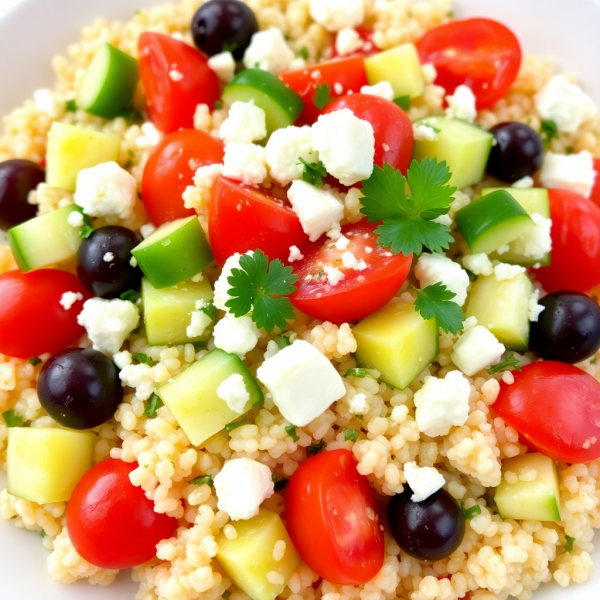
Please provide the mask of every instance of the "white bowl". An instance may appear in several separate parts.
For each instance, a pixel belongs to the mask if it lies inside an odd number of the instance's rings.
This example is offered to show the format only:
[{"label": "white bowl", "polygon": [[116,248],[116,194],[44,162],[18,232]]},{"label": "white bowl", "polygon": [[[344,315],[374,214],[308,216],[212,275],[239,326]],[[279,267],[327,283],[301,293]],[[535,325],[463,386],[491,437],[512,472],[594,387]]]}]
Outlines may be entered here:
[{"label": "white bowl", "polygon": [[[68,44],[79,39],[79,28],[99,17],[114,19],[126,19],[138,8],[158,4],[161,0],[104,0],[97,2],[77,0],[0,0],[0,116],[17,106],[37,88],[51,86],[53,81],[50,59],[53,55],[64,52]],[[560,69],[578,75],[588,93],[600,104],[600,80],[597,69],[597,58],[600,54],[600,36],[597,31],[600,20],[600,2],[593,0],[499,0],[455,0],[456,15],[460,17],[473,16],[488,16],[503,21],[518,35],[526,53],[554,57]],[[5,600],[82,600],[134,600],[137,585],[130,580],[128,573],[121,573],[116,584],[108,588],[101,588],[81,582],[68,586],[54,582],[46,572],[45,562],[48,552],[43,548],[38,533],[15,529],[11,524],[0,520],[0,599]],[[596,576],[585,584],[563,589],[554,584],[545,585],[534,594],[534,600],[564,600],[568,594],[571,600],[590,600],[600,598],[600,567]],[[596,564],[600,565],[600,546],[593,553]],[[0,490],[5,486],[4,473],[0,473]],[[16,2],[15,6],[2,15],[6,6]]]}]

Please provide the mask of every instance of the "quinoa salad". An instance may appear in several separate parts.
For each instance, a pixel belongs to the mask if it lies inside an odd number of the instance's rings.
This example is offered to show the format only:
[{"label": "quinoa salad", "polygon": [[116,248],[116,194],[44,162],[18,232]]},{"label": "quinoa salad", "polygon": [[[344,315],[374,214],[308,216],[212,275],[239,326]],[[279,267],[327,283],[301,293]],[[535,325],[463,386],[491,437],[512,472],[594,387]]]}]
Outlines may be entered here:
[{"label": "quinoa salad", "polygon": [[594,528],[600,528],[600,228],[600,122],[596,106],[572,74],[556,72],[552,59],[526,56],[508,26],[486,18],[454,19],[450,0],[185,0],[133,13],[129,22],[95,21],[54,65],[57,80],[4,118],[0,144],[0,225],[9,242],[0,246],[0,466],[7,471],[8,488],[0,491],[0,518],[40,534],[53,580],[109,586],[123,568],[140,584],[135,600],[494,600],[535,598],[538,586],[553,580],[563,588],[591,577]]}]

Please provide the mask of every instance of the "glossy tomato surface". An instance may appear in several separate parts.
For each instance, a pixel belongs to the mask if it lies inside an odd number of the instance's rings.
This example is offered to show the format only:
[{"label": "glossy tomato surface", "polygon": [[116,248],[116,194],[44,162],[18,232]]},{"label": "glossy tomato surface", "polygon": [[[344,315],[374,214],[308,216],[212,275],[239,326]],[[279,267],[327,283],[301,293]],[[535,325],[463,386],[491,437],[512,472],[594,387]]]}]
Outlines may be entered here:
[{"label": "glossy tomato surface", "polygon": [[521,372],[513,372],[515,382],[510,385],[502,382],[498,398],[492,406],[493,411],[519,432],[528,445],[555,460],[570,463],[584,463],[600,458],[600,383],[590,375],[575,366],[555,361],[543,361],[524,366]]},{"label": "glossy tomato surface", "polygon": [[[359,223],[342,227],[342,234],[350,241],[346,249],[338,249],[335,242],[320,240],[309,245],[302,250],[304,259],[295,264],[294,271],[299,278],[297,290],[289,297],[294,306],[311,317],[338,324],[359,320],[375,312],[387,304],[400,288],[408,276],[413,256],[406,257],[402,254],[394,255],[377,244],[377,236],[374,231],[378,224],[370,224],[364,220]],[[352,253],[358,262],[364,260],[366,267],[363,271],[344,267],[342,256],[346,251]],[[334,267],[340,270],[344,276],[342,280],[334,286],[329,283],[325,267]]]},{"label": "glossy tomato surface", "polygon": [[[10,356],[25,359],[42,354],[58,352],[77,340],[86,331],[77,322],[77,315],[81,312],[83,303],[90,295],[78,278],[73,274],[54,269],[44,269],[25,273],[15,270],[0,275],[0,353]],[[66,310],[60,303],[61,297],[66,292],[82,293],[83,299],[76,301],[70,309]]]},{"label": "glossy tomato surface", "polygon": [[566,289],[583,292],[587,292],[600,284],[600,207],[577,193],[565,190],[549,189],[550,208],[552,223],[551,235],[552,239],[551,265],[536,270],[536,276],[548,293]]},{"label": "glossy tomato surface", "polygon": [[146,94],[146,111],[151,122],[162,132],[169,133],[181,128],[192,128],[194,114],[198,104],[206,104],[212,109],[216,100],[220,97],[219,81],[216,75],[208,66],[206,57],[193,47],[168,35],[151,32],[145,32],[140,36],[138,44],[139,49],[140,75]]},{"label": "glossy tomato surface", "polygon": [[328,581],[341,585],[361,585],[375,577],[383,565],[384,555],[383,535],[375,497],[366,478],[358,473],[356,459],[350,450],[340,449],[319,454],[302,463],[290,479],[287,489],[285,509],[287,528],[293,543],[304,562],[320,576]]},{"label": "glossy tomato surface", "polygon": [[495,20],[483,18],[473,18],[451,21],[429,31],[418,41],[417,46],[422,64],[432,63],[437,71],[436,84],[444,87],[447,93],[453,93],[457,86],[465,85],[471,88],[477,100],[478,109],[488,107],[505,96],[518,74],[522,58],[522,51],[518,40],[511,30]]},{"label": "glossy tomato surface", "polygon": [[324,109],[323,114],[327,114],[342,109],[350,109],[355,116],[370,123],[373,128],[375,140],[375,164],[381,167],[387,163],[406,174],[412,155],[414,139],[412,121],[402,109],[392,102],[376,96],[360,94],[352,94],[340,98],[334,101]]},{"label": "glossy tomato surface", "polygon": [[138,463],[128,463],[113,459],[107,459],[92,467],[78,483],[68,504],[66,517],[69,536],[77,552],[86,560],[95,566],[107,569],[126,569],[142,564],[155,556],[157,543],[172,536],[177,528],[177,519],[154,512],[152,500],[147,499],[143,490],[130,483],[129,474],[138,467]]},{"label": "glossy tomato surface", "polygon": [[199,167],[223,162],[224,151],[222,143],[207,133],[191,129],[185,129],[166,136],[152,151],[144,169],[142,181],[142,198],[147,212],[154,225],[158,226],[170,221],[195,214],[195,210],[185,208],[182,195],[187,186],[192,185],[195,171]]},{"label": "glossy tomato surface", "polygon": [[[344,55],[345,57],[354,56],[359,56],[368,57],[380,52],[380,49],[375,44],[373,40],[374,30],[370,28],[362,27],[356,27],[355,30],[359,35],[360,39],[360,47],[354,51]],[[336,41],[333,45],[332,50],[332,58],[336,58],[340,57],[337,48],[337,36],[336,37]],[[339,31],[337,35],[339,35]]]}]

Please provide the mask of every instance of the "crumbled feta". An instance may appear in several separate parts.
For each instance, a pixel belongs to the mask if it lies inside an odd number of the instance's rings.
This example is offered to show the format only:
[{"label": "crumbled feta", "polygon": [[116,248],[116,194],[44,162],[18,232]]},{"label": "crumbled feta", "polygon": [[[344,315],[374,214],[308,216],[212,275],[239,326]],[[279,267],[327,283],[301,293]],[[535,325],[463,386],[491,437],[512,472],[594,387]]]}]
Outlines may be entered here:
[{"label": "crumbled feta", "polygon": [[74,210],[68,215],[67,220],[70,225],[74,227],[82,227],[84,223],[84,217],[82,213],[77,210]]},{"label": "crumbled feta", "polygon": [[552,219],[544,217],[538,213],[534,213],[530,215],[535,224],[534,228],[515,239],[510,245],[512,250],[526,257],[536,260],[540,260],[546,256],[552,249],[552,240],[551,235]]},{"label": "crumbled feta", "polygon": [[534,182],[533,178],[529,176],[526,176],[516,181],[512,184],[512,187],[518,189],[526,189],[531,188],[534,186]]},{"label": "crumbled feta", "polygon": [[341,227],[340,223],[335,223],[332,228],[328,231],[327,230],[326,236],[333,241],[337,241],[338,240],[342,237],[341,231]]},{"label": "crumbled feta", "polygon": [[34,103],[37,109],[54,119],[57,119],[63,116],[66,110],[66,105],[65,100],[58,97],[51,91],[47,89],[39,89],[34,91]]},{"label": "crumbled feta", "polygon": [[332,267],[326,264],[323,268],[329,284],[334,287],[340,283],[345,277],[344,273],[336,267]]},{"label": "crumbled feta", "polygon": [[366,395],[362,393],[358,393],[351,398],[349,402],[349,409],[350,413],[355,414],[367,414],[370,408]]},{"label": "crumbled feta", "polygon": [[133,360],[132,354],[127,350],[118,352],[113,355],[113,361],[120,370],[127,366],[132,364]]},{"label": "crumbled feta", "polygon": [[303,255],[301,252],[298,247],[294,245],[289,248],[289,253],[288,262],[292,263],[293,262],[301,260],[305,257]]},{"label": "crumbled feta", "polygon": [[364,21],[365,15],[365,11],[364,0],[310,0],[310,14],[313,20],[324,27],[327,31],[334,32],[347,28],[353,28],[359,25]]},{"label": "crumbled feta", "polygon": [[406,481],[413,493],[411,500],[414,502],[420,502],[428,498],[444,486],[445,482],[444,476],[434,467],[421,467],[417,466],[416,462],[412,461],[405,464],[403,468]]},{"label": "crumbled feta", "polygon": [[583,92],[579,86],[571,83],[563,76],[558,75],[551,78],[548,82],[534,97],[535,106],[542,119],[553,121],[557,126],[559,132],[574,133],[578,130],[581,124],[594,116],[597,112],[597,108],[589,96]]},{"label": "crumbled feta", "polygon": [[264,359],[265,361],[270,358],[276,354],[280,351],[280,349],[276,341],[274,340],[270,340],[268,341],[266,350],[264,354]]},{"label": "crumbled feta", "polygon": [[351,252],[344,252],[341,257],[343,266],[347,269],[361,271],[367,269],[367,265],[363,259],[358,260],[355,255]]},{"label": "crumbled feta", "polygon": [[191,320],[190,325],[187,326],[186,331],[187,338],[195,338],[203,335],[212,322],[212,320],[204,311],[200,310],[208,304],[205,300],[200,300],[195,302],[195,308],[196,310],[191,313]]},{"label": "crumbled feta", "polygon": [[217,396],[221,399],[226,402],[227,406],[234,412],[238,414],[244,414],[246,406],[250,399],[250,395],[246,387],[243,375],[236,373],[230,376],[221,383],[217,389]]},{"label": "crumbled feta", "polygon": [[520,274],[526,272],[525,268],[519,265],[514,265],[503,263],[499,263],[494,268],[494,274],[497,281],[500,282],[512,279],[516,277]]},{"label": "crumbled feta", "polygon": [[422,289],[439,282],[456,295],[452,300],[460,306],[463,306],[466,300],[468,287],[470,282],[468,275],[465,270],[461,268],[459,264],[441,254],[435,253],[433,254],[422,254],[418,260],[415,269],[415,274],[420,283]]},{"label": "crumbled feta", "polygon": [[258,185],[263,182],[267,175],[267,170],[265,160],[265,148],[251,143],[237,142],[232,142],[226,145],[222,173],[226,177],[241,181],[247,185]]},{"label": "crumbled feta", "polygon": [[266,162],[269,168],[271,177],[282,185],[286,185],[295,180],[302,178],[304,168],[300,160],[301,158],[308,163],[315,163],[319,161],[319,154],[312,149],[312,130],[309,126],[299,127],[291,126],[274,131],[266,144],[265,153]]},{"label": "crumbled feta", "polygon": [[509,244],[505,244],[497,249],[496,252],[499,255],[501,255],[505,254],[510,251],[510,246]]},{"label": "crumbled feta", "polygon": [[130,364],[123,367],[119,374],[123,386],[131,387],[136,390],[135,395],[141,400],[147,400],[154,392],[156,388],[156,384],[153,378],[153,368],[144,364]]},{"label": "crumbled feta", "polygon": [[238,318],[228,312],[224,318],[217,322],[214,329],[214,343],[216,347],[232,354],[236,354],[242,358],[250,351],[255,348],[260,337],[260,332],[252,320],[250,316],[243,316]]},{"label": "crumbled feta", "polygon": [[236,64],[233,56],[231,52],[222,52],[208,58],[208,66],[217,76],[223,82],[228,83],[232,81],[235,75]]},{"label": "crumbled feta", "polygon": [[83,300],[83,295],[77,291],[77,293],[73,292],[67,292],[63,293],[59,302],[62,307],[66,310],[70,310],[74,304],[78,301]]},{"label": "crumbled feta", "polygon": [[313,138],[313,148],[319,152],[320,158],[328,172],[335,177],[344,185],[350,185],[369,178],[373,171],[375,148],[374,134],[372,125],[366,121],[358,118],[348,109],[342,109],[319,117],[316,123],[312,126]]},{"label": "crumbled feta", "polygon": [[264,139],[267,135],[266,122],[266,116],[264,110],[251,102],[234,102],[230,109],[227,119],[222,124],[219,130],[219,138],[223,140],[227,143],[234,142],[251,142]]},{"label": "crumbled feta", "polygon": [[232,521],[249,519],[257,515],[262,502],[274,494],[274,486],[271,470],[264,464],[248,458],[235,458],[225,463],[222,469],[214,478],[214,485],[218,500],[217,507],[228,514]]},{"label": "crumbled feta", "polygon": [[452,219],[449,214],[445,214],[439,216],[431,220],[434,222],[451,227],[452,223]]},{"label": "crumbled feta", "polygon": [[141,127],[142,135],[136,138],[135,143],[139,149],[149,149],[159,144],[163,137],[163,134],[150,122],[146,122]]},{"label": "crumbled feta", "polygon": [[353,27],[346,27],[338,31],[336,38],[336,50],[339,56],[345,56],[353,53],[359,50],[363,47],[363,42],[358,32]]},{"label": "crumbled feta", "polygon": [[106,252],[103,256],[103,261],[109,263],[113,261],[114,259],[114,254],[111,252]]},{"label": "crumbled feta", "polygon": [[470,376],[474,375],[483,369],[497,363],[499,361],[506,349],[486,327],[477,325],[465,332],[454,345],[451,357],[453,362],[465,375]]},{"label": "crumbled feta", "polygon": [[125,219],[131,216],[137,197],[137,183],[134,177],[115,162],[107,162],[79,171],[77,178],[76,190],[74,196],[75,204],[83,208],[83,212],[87,215],[98,217],[105,217]]},{"label": "crumbled feta", "polygon": [[494,267],[487,254],[483,253],[473,254],[464,256],[462,261],[464,268],[469,270],[475,275],[480,276],[478,275],[488,276],[492,275],[494,271]]},{"label": "crumbled feta", "polygon": [[93,298],[85,301],[82,312],[77,317],[78,323],[85,328],[94,348],[99,351],[111,354],[117,353],[128,336],[139,324],[139,310],[133,303],[118,299],[106,300],[98,298]]},{"label": "crumbled feta", "polygon": [[341,250],[339,251],[347,250],[350,244],[350,240],[346,237],[342,235],[336,240],[335,245],[336,249]]},{"label": "crumbled feta", "polygon": [[458,118],[470,122],[474,122],[477,114],[475,97],[471,89],[464,85],[459,85],[455,90],[453,95],[446,96],[446,100],[448,104],[448,108],[446,110],[446,114],[451,117]]},{"label": "crumbled feta", "polygon": [[284,418],[294,425],[302,427],[321,415],[335,401],[343,397],[346,393],[343,380],[330,361],[313,345],[303,340],[298,340],[264,362],[257,370],[257,377],[266,387]]},{"label": "crumbled feta", "polygon": [[210,107],[206,104],[202,103],[197,105],[195,110],[193,119],[194,129],[207,132],[211,131],[213,123]]},{"label": "crumbled feta", "polygon": [[223,168],[223,164],[212,164],[199,167],[195,172],[194,179],[194,186],[188,186],[182,196],[184,201],[184,207],[194,209],[205,207],[208,205],[212,197],[212,193],[218,177],[222,174]]},{"label": "crumbled feta", "polygon": [[[229,295],[229,291],[231,287],[227,279],[232,275],[232,269],[236,268],[240,268],[240,259],[241,255],[239,253],[235,253],[227,259],[223,266],[221,274],[214,284],[214,296],[213,300],[214,306],[218,309],[228,312],[229,309],[225,306],[226,302],[232,298]],[[253,251],[248,251],[246,254],[250,256],[254,255]]]},{"label": "crumbled feta", "polygon": [[382,81],[373,86],[365,86],[361,87],[360,93],[362,94],[375,96],[383,98],[390,101],[394,100],[395,94],[391,84],[386,81]]},{"label": "crumbled feta", "polygon": [[460,371],[450,371],[444,379],[430,376],[426,377],[422,388],[414,394],[414,403],[416,407],[416,419],[419,431],[429,436],[434,437],[448,434],[452,426],[462,426],[466,422],[469,412],[469,398],[472,390],[469,382]]},{"label": "crumbled feta", "polygon": [[315,241],[322,235],[328,231],[344,217],[344,206],[331,192],[317,188],[308,183],[301,180],[295,180],[289,189],[287,195],[293,209],[300,221],[304,231],[309,237],[310,241]]},{"label": "crumbled feta", "polygon": [[569,155],[557,154],[551,152],[546,153],[542,169],[540,173],[540,179],[543,186],[547,188],[559,188],[573,191],[589,198],[595,182],[596,174],[594,169],[593,158],[590,152],[585,151]]},{"label": "crumbled feta", "polygon": [[290,49],[280,29],[273,27],[266,30],[255,33],[252,37],[251,42],[245,53],[243,61],[246,68],[258,68],[269,72],[276,75],[289,67],[290,63],[294,60],[295,56],[294,52]]},{"label": "crumbled feta", "polygon": [[140,227],[140,232],[143,238],[146,239],[155,232],[157,228],[151,223],[149,223],[144,225]]},{"label": "crumbled feta", "polygon": [[540,314],[545,310],[544,306],[539,304],[538,301],[540,297],[540,292],[537,288],[532,293],[529,299],[528,308],[528,317],[531,322],[537,322]]},{"label": "crumbled feta", "polygon": [[169,78],[174,82],[179,82],[183,80],[184,76],[181,72],[176,69],[171,69],[169,72]]},{"label": "crumbled feta", "polygon": [[434,141],[438,139],[437,133],[433,127],[429,125],[422,123],[413,124],[413,135],[415,140]]},{"label": "crumbled feta", "polygon": [[425,63],[421,68],[423,79],[426,85],[430,85],[434,83],[437,77],[437,71],[434,65],[430,63]]}]

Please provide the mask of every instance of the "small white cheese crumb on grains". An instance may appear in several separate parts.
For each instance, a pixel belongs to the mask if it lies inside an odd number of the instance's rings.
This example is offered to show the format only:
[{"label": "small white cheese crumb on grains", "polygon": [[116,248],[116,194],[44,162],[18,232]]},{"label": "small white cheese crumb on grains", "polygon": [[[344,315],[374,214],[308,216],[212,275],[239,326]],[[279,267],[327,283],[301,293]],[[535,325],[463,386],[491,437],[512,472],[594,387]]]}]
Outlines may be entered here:
[{"label": "small white cheese crumb on grains", "polygon": [[534,182],[533,178],[529,176],[526,176],[516,181],[512,184],[512,187],[518,189],[526,189],[531,188],[534,186]]},{"label": "small white cheese crumb on grains", "polygon": [[471,89],[464,85],[460,85],[455,90],[453,95],[446,96],[446,100],[448,104],[448,108],[446,109],[446,113],[448,116],[464,120],[469,122],[473,122],[477,114],[475,97]]},{"label": "small white cheese crumb on grains", "polygon": [[298,247],[294,245],[289,248],[289,253],[288,262],[292,263],[293,262],[301,260],[305,257],[303,255],[301,252]]},{"label": "small white cheese crumb on grains", "polygon": [[405,464],[403,468],[405,477],[408,485],[413,492],[411,499],[414,502],[420,502],[428,498],[444,486],[445,480],[442,474],[434,467],[420,467],[413,461]]},{"label": "small white cheese crumb on grains", "polygon": [[142,135],[136,138],[135,143],[137,148],[144,149],[154,148],[163,138],[163,134],[150,122],[146,122],[141,127]]},{"label": "small white cheese crumb on grains", "polygon": [[113,354],[113,361],[118,368],[122,369],[127,366],[132,364],[133,359],[132,354],[128,351],[121,351]]},{"label": "small white cheese crumb on grains", "polygon": [[420,124],[413,124],[413,131],[414,139],[417,140],[434,141],[438,139],[437,132],[430,126],[421,122]]},{"label": "small white cheese crumb on grains", "polygon": [[235,75],[236,64],[233,56],[231,52],[222,52],[208,58],[208,66],[217,76],[223,82],[228,83],[232,81]]},{"label": "small white cheese crumb on grains", "polygon": [[596,173],[594,169],[593,157],[589,151],[583,151],[572,155],[557,154],[550,152],[546,153],[540,176],[540,180],[543,186],[551,189],[556,188],[569,190],[589,198],[595,182],[596,177]]},{"label": "small white cheese crumb on grains", "polygon": [[435,253],[433,254],[422,254],[418,260],[415,269],[415,275],[419,281],[422,289],[439,282],[456,295],[452,300],[460,306],[463,306],[466,300],[468,287],[470,282],[468,275],[465,270],[461,268],[459,264],[441,254]]},{"label": "small white cheese crumb on grains", "polygon": [[430,63],[425,63],[421,68],[424,81],[426,85],[430,85],[434,83],[434,82],[437,77],[437,71],[434,65]]},{"label": "small white cheese crumb on grains", "polygon": [[382,98],[390,101],[394,100],[395,94],[391,84],[387,81],[383,81],[371,86],[362,86],[360,92],[361,94],[370,95]]},{"label": "small white cheese crumb on grains", "polygon": [[543,216],[538,213],[534,213],[530,215],[535,224],[533,229],[523,234],[511,242],[511,249],[515,252],[523,255],[534,260],[540,260],[546,256],[552,249],[552,241],[551,234],[552,220]]},{"label": "small white cheese crumb on grains", "polygon": [[358,393],[351,398],[349,402],[349,409],[350,413],[355,414],[363,415],[369,412],[370,407],[367,399],[366,395],[362,393]]},{"label": "small white cheese crumb on grains", "polygon": [[363,42],[358,32],[354,29],[350,27],[346,27],[339,31],[336,37],[336,50],[339,56],[345,56],[353,53],[359,50],[363,47]]},{"label": "small white cheese crumb on grains", "polygon": [[77,293],[73,292],[66,292],[63,293],[59,302],[62,307],[66,310],[70,310],[75,303],[83,299],[83,295],[77,291]]},{"label": "small white cheese crumb on grains", "polygon": [[195,302],[195,308],[196,310],[191,313],[191,320],[190,325],[187,326],[186,331],[187,337],[191,339],[202,336],[212,322],[212,320],[204,311],[200,310],[209,304],[203,300],[199,300]]},{"label": "small white cheese crumb on grains", "polygon": [[50,117],[54,119],[57,119],[63,116],[65,112],[65,100],[58,97],[53,91],[46,89],[39,89],[34,91],[33,97],[36,108]]},{"label": "small white cheese crumb on grains", "polygon": [[333,287],[337,286],[345,277],[344,273],[336,267],[332,267],[328,265],[324,265],[324,271],[327,278],[328,283]]},{"label": "small white cheese crumb on grains", "polygon": [[111,252],[106,252],[103,257],[103,261],[107,263],[109,263],[113,261],[114,259],[115,258],[113,253]]},{"label": "small white cheese crumb on grains", "polygon": [[221,383],[217,389],[217,396],[221,399],[226,402],[227,406],[234,412],[238,414],[243,414],[246,406],[250,399],[250,395],[246,387],[243,375],[236,373],[230,376]]},{"label": "small white cheese crumb on grains", "polygon": [[173,82],[177,82],[182,81],[184,77],[182,73],[176,69],[171,69],[169,72],[169,77]]},{"label": "small white cheese crumb on grains", "polygon": [[239,142],[231,142],[226,145],[222,172],[223,176],[231,178],[242,182],[247,185],[258,185],[263,182],[267,175],[267,171],[265,159],[265,148],[251,143]]},{"label": "small white cheese crumb on grains", "polygon": [[250,316],[243,316],[238,318],[228,312],[224,318],[217,322],[214,329],[214,343],[216,347],[232,354],[236,354],[243,359],[245,355],[256,347],[261,334],[252,320]]},{"label": "small white cheese crumb on grains", "polygon": [[267,136],[266,121],[266,116],[264,110],[251,102],[234,102],[230,109],[227,119],[222,124],[219,130],[219,138],[223,140],[227,143],[234,142],[252,142],[262,140]]},{"label": "small white cheese crumb on grains", "polygon": [[194,114],[193,121],[194,125],[194,129],[207,132],[210,132],[212,128],[212,117],[210,109],[208,105],[203,103],[197,105]]},{"label": "small white cheese crumb on grains", "polygon": [[282,33],[278,28],[273,27],[266,30],[260,31],[253,35],[249,47],[246,49],[243,61],[246,68],[256,68],[268,71],[275,75],[288,68],[290,64],[295,58],[295,54],[289,47]]},{"label": "small white cheese crumb on grains", "polygon": [[310,14],[314,21],[323,26],[327,31],[334,32],[349,28],[353,28],[361,24],[365,17],[365,9],[364,0],[310,0]]},{"label": "small white cheese crumb on grains", "polygon": [[123,367],[119,375],[123,385],[135,389],[136,397],[142,400],[147,400],[154,392],[156,388],[156,384],[153,377],[153,368],[145,364],[130,364]]},{"label": "small white cheese crumb on grains", "polygon": [[312,130],[309,126],[300,127],[290,126],[274,131],[266,144],[265,153],[266,162],[269,168],[271,177],[282,185],[286,185],[295,180],[302,178],[304,168],[300,160],[301,159],[309,163],[319,162],[319,154],[312,149]]},{"label": "small white cheese crumb on grains", "polygon": [[497,363],[500,359],[505,351],[505,346],[499,342],[495,336],[485,326],[475,326],[464,333],[454,345],[451,357],[453,363],[466,375],[470,377],[474,375],[483,369]]},{"label": "small white cheese crumb on grains", "polygon": [[73,210],[68,216],[67,219],[68,223],[73,227],[79,227],[83,226],[84,222],[84,217],[82,213],[77,210]]}]

